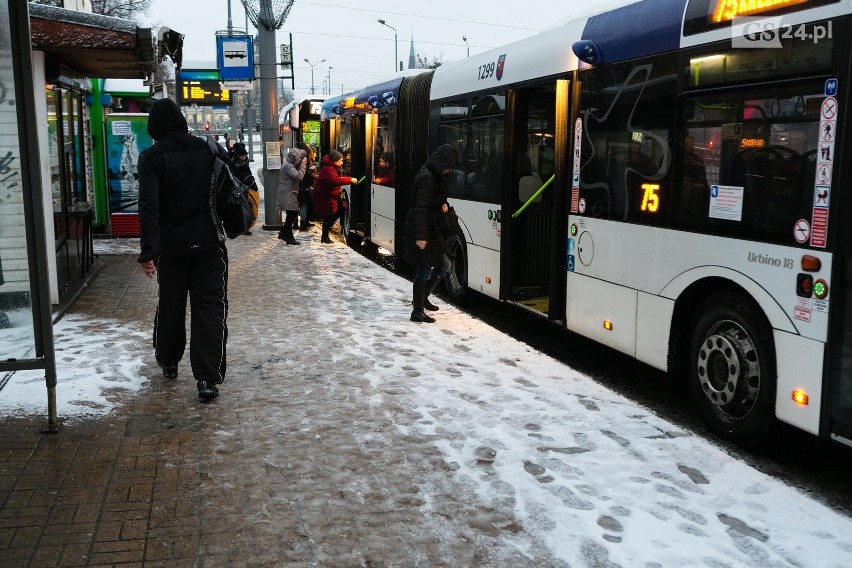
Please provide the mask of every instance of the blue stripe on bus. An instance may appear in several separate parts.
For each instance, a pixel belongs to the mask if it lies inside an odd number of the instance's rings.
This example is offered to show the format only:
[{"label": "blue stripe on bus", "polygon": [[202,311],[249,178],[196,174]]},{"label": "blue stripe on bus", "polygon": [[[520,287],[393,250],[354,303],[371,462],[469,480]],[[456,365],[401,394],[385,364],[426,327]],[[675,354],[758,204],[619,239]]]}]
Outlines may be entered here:
[{"label": "blue stripe on bus", "polygon": [[585,27],[582,39],[593,40],[606,64],[679,49],[682,21],[686,0],[643,0],[606,13],[590,17]]}]

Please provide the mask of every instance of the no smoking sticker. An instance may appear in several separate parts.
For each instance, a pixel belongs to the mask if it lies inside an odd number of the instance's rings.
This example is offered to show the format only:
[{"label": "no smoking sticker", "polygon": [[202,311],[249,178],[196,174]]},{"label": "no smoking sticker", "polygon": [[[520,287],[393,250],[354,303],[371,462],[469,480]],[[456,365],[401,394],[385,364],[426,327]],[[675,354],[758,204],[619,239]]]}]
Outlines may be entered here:
[{"label": "no smoking sticker", "polygon": [[804,219],[800,219],[795,223],[794,230],[794,236],[795,240],[799,243],[806,243],[810,236],[810,225],[808,221]]}]

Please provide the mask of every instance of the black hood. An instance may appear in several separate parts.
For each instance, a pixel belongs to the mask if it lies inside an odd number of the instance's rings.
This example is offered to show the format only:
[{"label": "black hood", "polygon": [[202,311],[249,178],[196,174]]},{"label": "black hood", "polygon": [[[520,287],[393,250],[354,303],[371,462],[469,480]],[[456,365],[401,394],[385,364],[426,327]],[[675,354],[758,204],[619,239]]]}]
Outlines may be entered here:
[{"label": "black hood", "polygon": [[456,149],[452,146],[448,144],[444,144],[436,149],[429,157],[427,161],[427,165],[431,171],[440,175],[442,171],[448,168],[455,169],[459,164],[459,155]]},{"label": "black hood", "polygon": [[168,133],[177,132],[186,133],[188,130],[188,125],[177,104],[172,99],[160,99],[153,104],[149,113],[147,130],[152,139],[157,140]]}]

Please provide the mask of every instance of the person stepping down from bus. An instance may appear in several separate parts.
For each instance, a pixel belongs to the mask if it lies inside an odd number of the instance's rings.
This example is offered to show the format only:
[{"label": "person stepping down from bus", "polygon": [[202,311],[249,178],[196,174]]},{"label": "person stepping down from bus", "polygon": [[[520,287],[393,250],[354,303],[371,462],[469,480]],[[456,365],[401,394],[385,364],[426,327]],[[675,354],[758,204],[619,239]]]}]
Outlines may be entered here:
[{"label": "person stepping down from bus", "polygon": [[[444,222],[444,216],[449,210],[447,177],[459,165],[459,156],[457,150],[450,145],[445,144],[436,149],[416,175],[412,185],[411,206],[407,214],[404,229],[404,238],[405,260],[416,269],[413,285],[413,289],[411,321],[431,323],[436,320],[424,312],[428,295],[449,267],[444,250],[444,240],[441,228]],[[430,309],[438,309],[430,302]]]},{"label": "person stepping down from bus", "polygon": [[298,198],[299,186],[306,173],[308,156],[307,146],[302,142],[296,147],[289,151],[279,171],[276,199],[276,204],[279,210],[286,213],[285,220],[277,238],[285,241],[289,245],[300,245],[301,243],[294,238],[293,227],[298,217]]},{"label": "person stepping down from bus", "polygon": [[341,177],[340,171],[343,164],[343,155],[338,151],[332,150],[322,158],[322,165],[318,177],[313,186],[314,208],[315,213],[323,216],[321,243],[333,243],[329,236],[330,229],[343,213],[343,207],[341,199],[341,185],[358,183],[355,177]]}]

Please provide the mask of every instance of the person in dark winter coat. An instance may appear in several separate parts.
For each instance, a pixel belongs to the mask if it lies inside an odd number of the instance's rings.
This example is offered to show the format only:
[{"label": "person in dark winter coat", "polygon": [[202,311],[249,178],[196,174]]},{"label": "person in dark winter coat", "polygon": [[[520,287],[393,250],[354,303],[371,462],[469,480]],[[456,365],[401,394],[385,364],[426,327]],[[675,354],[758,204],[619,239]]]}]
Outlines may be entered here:
[{"label": "person in dark winter coat", "polygon": [[[313,201],[313,191],[312,187],[318,176],[318,169],[316,163],[316,158],[317,150],[312,146],[304,145],[308,153],[307,168],[306,173],[299,185],[299,204],[300,224],[299,229],[306,232],[312,224],[310,219],[314,212]],[[300,147],[304,143],[299,143],[296,147]]]},{"label": "person in dark winter coat", "polygon": [[[412,206],[407,215],[404,227],[404,240],[405,260],[416,268],[413,286],[412,311],[410,319],[417,322],[433,323],[435,319],[425,313],[429,294],[440,279],[450,268],[450,261],[444,251],[444,239],[442,234],[443,216],[449,211],[447,178],[459,164],[459,156],[457,150],[450,145],[446,144],[436,149],[416,175],[412,185]],[[431,310],[437,310],[437,306],[429,303],[427,307]]]},{"label": "person in dark winter coat", "polygon": [[298,217],[298,196],[299,184],[305,175],[307,167],[307,151],[299,148],[293,148],[288,153],[283,162],[279,172],[276,201],[279,211],[287,212],[284,223],[278,235],[279,239],[283,240],[289,245],[300,245],[301,243],[294,238],[293,227]]},{"label": "person in dark winter coat", "polygon": [[154,322],[154,338],[155,357],[166,378],[176,378],[186,344],[185,319],[187,294],[191,304],[190,360],[192,372],[197,382],[199,398],[207,402],[219,395],[216,385],[224,381],[226,366],[228,257],[225,245],[220,239],[208,203],[214,156],[205,140],[189,135],[186,121],[176,103],[168,98],[153,103],[148,119],[148,132],[155,144],[141,152],[138,161],[139,185],[139,215],[141,231],[139,263],[146,276],[158,275],[159,299]]},{"label": "person in dark winter coat", "polygon": [[343,164],[343,157],[341,153],[335,150],[331,150],[328,155],[324,156],[318,178],[314,183],[314,209],[315,213],[323,216],[322,235],[321,243],[333,243],[329,236],[330,229],[343,213],[340,198],[342,185],[357,183],[357,178],[341,177],[340,170]]}]

